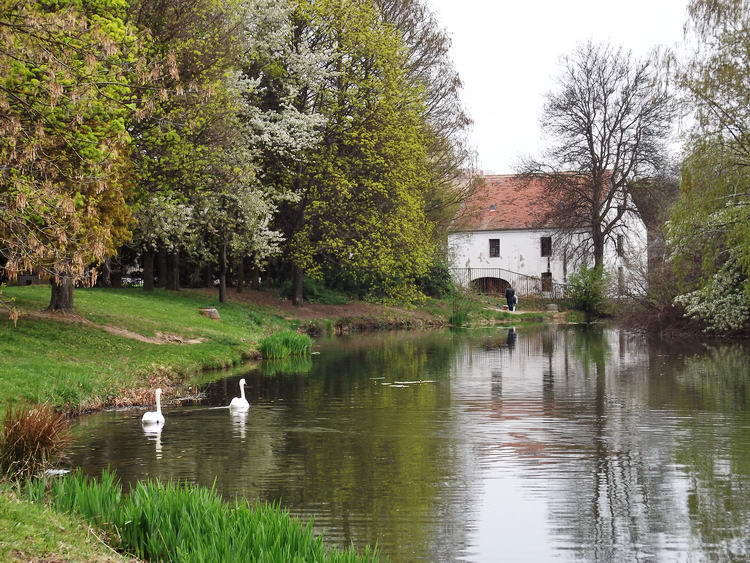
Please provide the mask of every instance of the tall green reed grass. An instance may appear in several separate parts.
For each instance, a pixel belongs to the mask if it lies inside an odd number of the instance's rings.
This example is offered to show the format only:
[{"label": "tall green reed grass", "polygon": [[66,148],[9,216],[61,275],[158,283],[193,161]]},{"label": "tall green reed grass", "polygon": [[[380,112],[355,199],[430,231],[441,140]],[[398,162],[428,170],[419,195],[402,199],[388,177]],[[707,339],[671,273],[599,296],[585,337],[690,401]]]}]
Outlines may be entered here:
[{"label": "tall green reed grass", "polygon": [[259,349],[264,358],[271,359],[276,359],[294,356],[303,356],[309,354],[313,340],[306,334],[302,334],[289,330],[275,333],[261,340],[259,344]]},{"label": "tall green reed grass", "polygon": [[[119,539],[120,548],[141,558],[153,561],[202,562],[206,561],[275,563],[316,561],[340,563],[378,561],[376,551],[369,549],[360,554],[352,548],[341,550],[329,549],[313,533],[311,524],[303,524],[276,505],[268,504],[225,503],[214,490],[182,484],[146,482],[139,482],[126,496],[113,473],[104,472],[100,481],[78,474],[67,475],[54,481],[48,489],[51,503],[60,510],[77,513]],[[43,497],[45,486],[33,481],[26,485],[26,497],[36,501]]]}]

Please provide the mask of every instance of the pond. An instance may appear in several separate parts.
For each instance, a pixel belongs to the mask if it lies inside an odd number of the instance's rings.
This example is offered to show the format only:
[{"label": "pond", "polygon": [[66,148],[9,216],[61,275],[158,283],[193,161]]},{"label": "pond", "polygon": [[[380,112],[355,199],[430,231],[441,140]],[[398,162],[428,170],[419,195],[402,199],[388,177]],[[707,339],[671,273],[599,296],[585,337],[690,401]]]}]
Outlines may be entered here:
[{"label": "pond", "polygon": [[[377,545],[392,561],[740,560],[750,557],[750,348],[741,344],[664,344],[649,337],[607,327],[547,326],[453,332],[445,331],[357,335],[318,342],[311,360],[269,364],[205,386],[207,398],[200,406],[166,408],[167,423],[160,435],[145,435],[139,423],[140,411],[107,412],[80,418],[70,461],[93,475],[110,466],[126,484],[145,478],[177,479],[217,488],[227,498],[276,501],[296,515],[314,519],[315,527],[331,544]],[[237,393],[240,376],[247,380],[251,411],[234,416],[224,407]]]}]

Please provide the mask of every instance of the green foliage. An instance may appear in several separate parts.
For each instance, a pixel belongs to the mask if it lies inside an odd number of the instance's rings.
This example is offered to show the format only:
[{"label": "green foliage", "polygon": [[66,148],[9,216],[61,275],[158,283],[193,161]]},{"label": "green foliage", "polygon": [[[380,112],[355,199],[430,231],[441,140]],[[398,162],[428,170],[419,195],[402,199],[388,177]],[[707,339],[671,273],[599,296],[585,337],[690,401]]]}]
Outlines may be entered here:
[{"label": "green foliage", "polygon": [[567,298],[571,307],[586,313],[590,316],[600,316],[606,312],[608,307],[608,301],[607,294],[610,282],[608,275],[603,268],[591,267],[583,265],[580,270],[570,276],[567,292]]},{"label": "green foliage", "polygon": [[[77,561],[111,563],[131,561],[130,558],[121,557],[91,532],[90,527],[80,516],[59,512],[44,504],[37,504],[24,500],[11,487],[0,484],[0,561],[17,561],[22,553],[22,559],[40,561],[54,559],[64,561]],[[38,498],[43,498],[45,491],[45,481],[33,480],[28,482],[35,484]]]},{"label": "green foliage", "polygon": [[425,276],[418,278],[417,285],[422,292],[429,297],[441,299],[445,298],[451,295],[455,290],[450,270],[447,265],[443,263],[432,265]]},{"label": "green foliage", "polygon": [[132,169],[129,123],[137,97],[151,89],[138,90],[147,80],[150,86],[161,71],[141,60],[145,40],[126,20],[121,0],[39,2],[0,0],[0,11],[3,15],[3,48],[0,54],[0,161],[4,162],[0,190],[0,251],[8,259],[4,267],[11,277],[30,270],[92,282],[97,274],[87,266],[100,262],[128,238],[131,213],[125,202],[131,189]]},{"label": "green foliage", "polygon": [[314,536],[311,524],[304,525],[276,505],[260,504],[251,507],[244,503],[225,504],[214,490],[179,484],[138,483],[126,496],[113,474],[104,472],[100,481],[79,474],[67,475],[52,483],[50,498],[52,505],[62,511],[76,513],[115,536],[121,547],[143,559],[155,561],[228,561],[279,562],[328,561],[337,562],[374,561],[378,557],[370,549],[361,555],[352,550],[327,550],[320,538]]},{"label": "green foliage", "polygon": [[[417,296],[416,279],[425,275],[435,253],[434,226],[425,216],[425,193],[428,185],[424,90],[408,79],[408,54],[397,31],[382,20],[374,3],[350,0],[296,1],[289,20],[285,42],[280,49],[289,53],[289,60],[282,61],[291,72],[299,49],[313,50],[306,76],[317,77],[308,87],[314,95],[296,97],[282,104],[287,87],[267,75],[259,60],[249,71],[251,77],[261,80],[264,94],[257,103],[283,117],[291,106],[302,115],[320,115],[320,142],[293,158],[275,153],[266,153],[264,182],[274,186],[292,186],[296,197],[281,204],[278,222],[288,241],[288,258],[312,276],[326,279],[331,286],[347,288],[378,298]],[[279,62],[276,52],[268,54],[269,62]],[[315,37],[315,46],[298,44]]]},{"label": "green foliage", "polygon": [[711,276],[701,288],[675,298],[675,304],[684,307],[687,316],[698,320],[705,324],[705,331],[720,334],[726,334],[740,332],[750,325],[750,297],[742,288],[747,286],[748,280],[735,262],[727,262],[720,270]]},{"label": "green foliage", "polygon": [[312,343],[312,339],[306,334],[303,334],[290,330],[275,333],[262,339],[259,344],[259,349],[264,358],[271,359],[277,359],[292,356],[304,356],[309,355]]},{"label": "green foliage", "polygon": [[[350,302],[347,296],[326,287],[324,282],[305,276],[303,280],[303,296],[304,300],[314,303],[319,303],[331,305],[342,305]],[[293,285],[291,281],[287,281],[282,285],[279,296],[289,299],[293,297]]]},{"label": "green foliage", "polygon": [[690,96],[697,117],[687,147],[688,156],[683,164],[679,201],[670,219],[668,234],[675,262],[681,294],[674,302],[684,307],[687,315],[702,321],[709,331],[725,333],[743,330],[750,326],[750,196],[750,85],[747,80],[747,70],[750,63],[750,4],[733,0],[691,0],[689,7],[690,21],[687,29],[695,34],[695,50],[687,64],[680,69],[679,82]]},{"label": "green foliage", "polygon": [[448,322],[451,326],[458,327],[464,326],[468,320],[469,314],[467,310],[460,309],[453,312],[448,318]]}]

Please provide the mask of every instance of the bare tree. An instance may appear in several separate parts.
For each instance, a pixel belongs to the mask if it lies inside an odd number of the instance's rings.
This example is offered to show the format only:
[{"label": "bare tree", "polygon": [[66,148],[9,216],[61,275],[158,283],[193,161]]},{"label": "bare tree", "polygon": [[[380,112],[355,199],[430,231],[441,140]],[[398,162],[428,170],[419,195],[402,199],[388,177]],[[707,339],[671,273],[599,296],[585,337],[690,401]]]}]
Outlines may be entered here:
[{"label": "bare tree", "polygon": [[620,48],[588,42],[563,59],[565,67],[556,91],[548,94],[541,125],[554,141],[540,160],[528,159],[522,164],[522,172],[530,179],[540,180],[542,185],[538,219],[540,225],[565,229],[568,234],[567,242],[580,257],[593,254],[595,266],[602,266],[605,246],[628,229],[627,215],[639,213],[631,198],[631,187],[642,178],[654,177],[663,169],[667,153],[665,144],[675,115],[675,107],[656,55],[639,61]]}]

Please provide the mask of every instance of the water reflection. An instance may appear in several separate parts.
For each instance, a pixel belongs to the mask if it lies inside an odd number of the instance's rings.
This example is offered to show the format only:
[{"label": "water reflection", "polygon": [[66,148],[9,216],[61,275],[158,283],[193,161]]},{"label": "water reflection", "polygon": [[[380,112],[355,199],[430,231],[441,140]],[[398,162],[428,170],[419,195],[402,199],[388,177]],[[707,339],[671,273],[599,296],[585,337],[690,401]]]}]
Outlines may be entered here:
[{"label": "water reflection", "polygon": [[93,473],[112,465],[127,483],[144,477],[177,478],[217,487],[225,496],[279,501],[297,515],[315,518],[316,528],[334,543],[376,544],[395,561],[476,561],[738,559],[748,557],[745,539],[750,531],[750,435],[748,347],[669,347],[637,334],[600,327],[520,327],[502,330],[361,335],[319,343],[320,354],[302,362],[274,363],[245,374],[250,411],[242,414],[208,406],[225,405],[236,392],[239,374],[207,387],[207,406],[167,410],[168,425],[161,434],[143,440],[136,413],[105,413],[80,419],[73,461]]},{"label": "water reflection", "polygon": [[240,438],[241,443],[245,441],[248,416],[248,411],[229,410],[231,420],[234,431],[233,436]]},{"label": "water reflection", "polygon": [[154,442],[155,459],[159,460],[162,459],[162,452],[161,433],[163,428],[163,424],[161,425],[143,426],[143,433],[147,440]]}]

